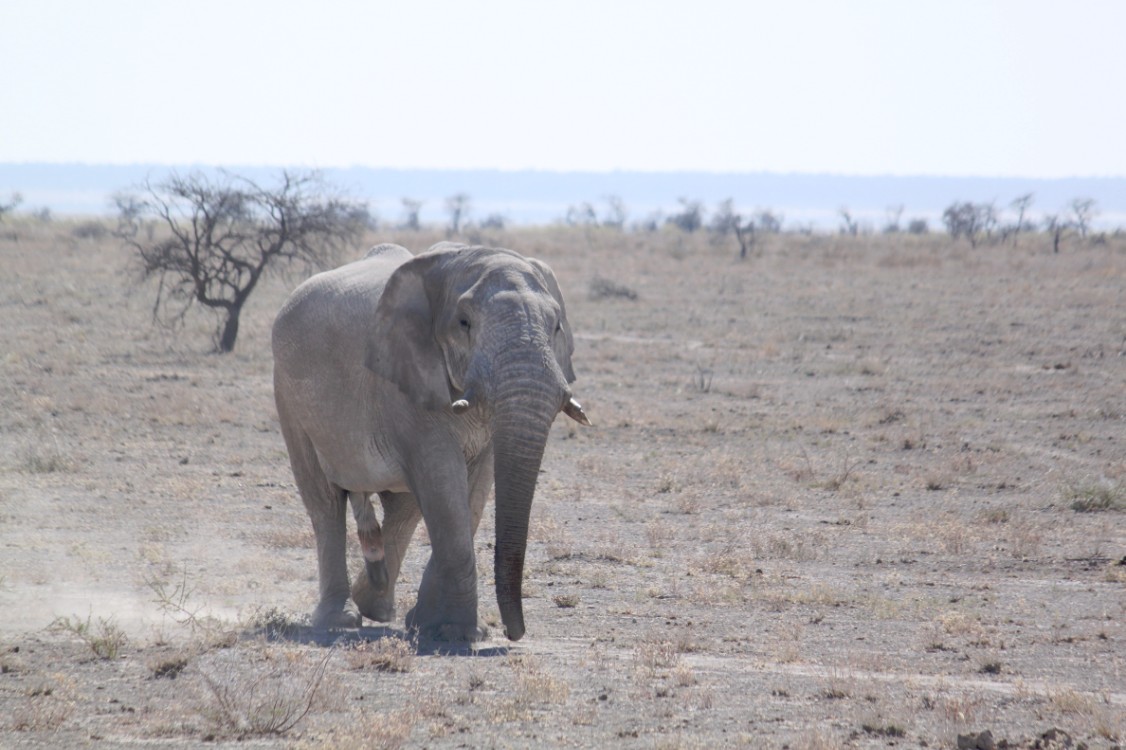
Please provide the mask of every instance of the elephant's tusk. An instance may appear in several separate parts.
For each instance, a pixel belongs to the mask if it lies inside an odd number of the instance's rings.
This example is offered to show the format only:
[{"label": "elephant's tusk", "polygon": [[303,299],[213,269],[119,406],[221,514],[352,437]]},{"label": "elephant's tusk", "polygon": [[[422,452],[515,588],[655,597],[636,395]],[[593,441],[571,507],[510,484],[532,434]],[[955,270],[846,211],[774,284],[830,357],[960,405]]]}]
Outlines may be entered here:
[{"label": "elephant's tusk", "polygon": [[470,403],[464,399],[460,399],[453,402],[450,407],[455,414],[463,414],[470,409]]},{"label": "elephant's tusk", "polygon": [[592,426],[591,422],[585,413],[581,405],[574,398],[570,398],[562,407],[562,411],[568,416],[580,424],[587,426]]}]

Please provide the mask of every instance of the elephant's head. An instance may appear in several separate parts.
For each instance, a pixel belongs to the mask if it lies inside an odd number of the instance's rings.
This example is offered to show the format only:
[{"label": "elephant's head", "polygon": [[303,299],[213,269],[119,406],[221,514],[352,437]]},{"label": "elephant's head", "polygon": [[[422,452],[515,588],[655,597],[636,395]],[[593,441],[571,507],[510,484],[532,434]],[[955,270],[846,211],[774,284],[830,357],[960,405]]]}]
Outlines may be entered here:
[{"label": "elephant's head", "polygon": [[498,601],[507,636],[514,641],[524,634],[521,587],[530,508],[550,426],[561,409],[578,422],[590,424],[571,394],[573,339],[559,287],[549,266],[511,251],[441,243],[399,267],[390,278],[378,306],[367,366],[394,384],[414,402],[430,410],[447,412],[451,419],[481,418],[491,425],[496,491],[495,575]]}]

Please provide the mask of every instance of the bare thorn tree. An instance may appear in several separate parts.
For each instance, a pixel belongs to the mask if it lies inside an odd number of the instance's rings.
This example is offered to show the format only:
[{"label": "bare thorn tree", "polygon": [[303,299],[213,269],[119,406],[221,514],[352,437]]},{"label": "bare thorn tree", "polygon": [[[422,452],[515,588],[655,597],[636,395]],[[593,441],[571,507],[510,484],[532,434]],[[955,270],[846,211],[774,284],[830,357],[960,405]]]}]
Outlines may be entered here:
[{"label": "bare thorn tree", "polygon": [[1071,216],[1071,221],[1081,238],[1086,238],[1089,231],[1091,222],[1096,213],[1096,201],[1090,198],[1082,197],[1073,199],[1069,205]]},{"label": "bare thorn tree", "polygon": [[564,222],[569,226],[578,226],[589,227],[597,224],[597,215],[594,206],[588,202],[584,202],[569,206],[564,217]]},{"label": "bare thorn tree", "polygon": [[784,215],[769,209],[762,209],[757,211],[753,218],[757,227],[765,234],[777,234],[782,232],[784,220]]},{"label": "bare thorn tree", "polygon": [[13,192],[10,197],[7,203],[0,203],[0,222],[2,222],[5,214],[11,212],[21,204],[23,199],[21,194],[17,192]]},{"label": "bare thorn tree", "polygon": [[756,239],[756,226],[754,220],[748,220],[744,223],[740,215],[736,215],[736,221],[733,226],[740,248],[739,259],[746,259],[750,250],[753,249]]},{"label": "bare thorn tree", "polygon": [[902,204],[888,206],[886,209],[887,220],[882,231],[886,234],[891,234],[898,233],[901,229],[901,219],[906,207]]},{"label": "bare thorn tree", "polygon": [[859,231],[859,225],[857,220],[852,217],[851,213],[847,207],[841,207],[838,211],[842,221],[842,225],[840,229],[840,234],[854,236],[858,235]]},{"label": "bare thorn tree", "polygon": [[997,213],[993,203],[975,203],[966,201],[953,203],[945,209],[942,218],[952,239],[956,240],[960,237],[965,237],[975,249],[983,234],[990,237],[997,224]]},{"label": "bare thorn tree", "polygon": [[1016,198],[1010,203],[1010,207],[1017,211],[1017,219],[1015,225],[1012,230],[1013,244],[1017,245],[1019,234],[1029,228],[1035,228],[1026,225],[1026,217],[1029,209],[1033,203],[1034,193],[1027,193]]},{"label": "bare thorn tree", "polygon": [[674,226],[687,233],[692,233],[701,228],[703,224],[703,207],[701,202],[690,200],[684,196],[677,199],[681,205],[681,211],[669,217],[665,222]]},{"label": "bare thorn tree", "polygon": [[755,244],[755,222],[751,219],[744,220],[743,216],[735,210],[734,201],[731,197],[720,202],[717,206],[708,225],[708,230],[716,241],[721,240],[734,232],[740,247],[739,258],[744,260]]},{"label": "bare thorn tree", "polygon": [[452,237],[460,233],[462,226],[470,211],[470,197],[465,193],[458,193],[446,199],[446,209],[450,217],[450,219],[447,231],[447,235]]},{"label": "bare thorn tree", "polygon": [[625,204],[621,197],[616,195],[606,195],[603,199],[607,206],[602,223],[603,226],[619,230],[624,228],[628,216],[628,212]]},{"label": "bare thorn tree", "polygon": [[708,230],[717,240],[724,238],[733,233],[740,220],[740,216],[735,209],[733,197],[719,202],[712,213],[712,217],[708,225]]},{"label": "bare thorn tree", "polygon": [[[157,183],[147,182],[137,188],[141,196],[121,192],[114,199],[120,213],[116,235],[137,252],[145,278],[157,277],[159,283],[153,309],[154,321],[175,327],[193,305],[201,305],[219,314],[215,337],[217,351],[224,353],[234,350],[242,308],[267,270],[297,264],[307,271],[326,266],[336,252],[357,241],[372,220],[366,207],[335,195],[317,172],[295,173],[284,171],[275,187],[262,187],[251,180],[224,172],[212,179],[198,172],[184,176],[176,173]],[[167,230],[168,236],[139,238],[140,224],[150,217]]]},{"label": "bare thorn tree", "polygon": [[402,224],[400,225],[402,229],[412,231],[420,231],[420,224],[419,215],[423,202],[415,199],[404,197],[401,199],[404,212],[404,219]]}]

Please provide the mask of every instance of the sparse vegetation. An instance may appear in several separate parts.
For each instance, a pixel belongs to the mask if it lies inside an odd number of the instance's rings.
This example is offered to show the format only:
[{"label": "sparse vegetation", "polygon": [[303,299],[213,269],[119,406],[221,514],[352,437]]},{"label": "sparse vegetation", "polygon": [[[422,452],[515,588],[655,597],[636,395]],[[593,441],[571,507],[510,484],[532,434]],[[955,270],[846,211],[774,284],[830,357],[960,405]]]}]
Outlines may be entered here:
[{"label": "sparse vegetation", "polygon": [[78,615],[67,617],[59,617],[52,624],[52,629],[70,634],[81,639],[98,658],[110,660],[118,658],[122,649],[128,641],[124,632],[112,617],[108,618],[99,617],[95,620],[91,614],[84,620]]},{"label": "sparse vegetation", "polygon": [[47,439],[37,441],[26,446],[23,452],[22,469],[32,474],[49,474],[59,472],[67,472],[73,470],[73,461],[64,453],[56,435],[52,433]]},{"label": "sparse vegetation", "polygon": [[[1060,254],[1026,212],[1018,244],[1000,238],[1019,213],[1007,207],[990,242],[952,241],[946,232],[884,234],[882,214],[862,216],[858,236],[755,232],[754,259],[740,264],[734,238],[707,227],[688,234],[660,220],[651,234],[605,226],[606,205],[595,202],[596,226],[496,229],[505,245],[546,259],[559,273],[576,336],[576,394],[599,426],[591,431],[555,424],[533,507],[524,586],[530,629],[519,643],[505,640],[493,596],[493,512],[485,510],[475,544],[483,643],[420,652],[403,629],[431,551],[421,525],[399,577],[394,621],[345,630],[314,631],[306,620],[316,593],[315,540],[286,468],[272,400],[267,332],[278,305],[299,278],[268,275],[243,313],[244,336],[234,357],[206,356],[189,345],[210,333],[211,320],[190,315],[183,339],[140,325],[151,303],[121,283],[131,254],[111,236],[79,240],[65,217],[44,225],[18,214],[0,232],[0,301],[7,315],[0,372],[0,745],[245,744],[266,747],[548,746],[727,747],[951,746],[958,733],[992,731],[997,746],[1032,747],[1052,726],[1094,749],[1122,742],[1113,658],[1123,634],[1116,599],[1126,575],[1119,523],[1124,449],[1120,436],[1121,280],[1126,272],[1126,238],[1068,229]],[[390,240],[417,251],[445,237],[445,217],[433,225],[366,235],[356,248]],[[100,618],[129,635],[113,659],[95,655]],[[638,296],[592,298],[587,285],[595,272]],[[364,574],[352,518],[346,513],[352,577]],[[56,614],[74,612],[66,627],[44,630]]]},{"label": "sparse vegetation", "polygon": [[1066,495],[1072,510],[1080,512],[1126,511],[1126,483],[1121,482],[1101,481],[1103,482],[1078,484],[1068,488]]},{"label": "sparse vegetation", "polygon": [[375,641],[363,642],[354,645],[344,650],[344,656],[349,667],[354,670],[371,670],[395,673],[407,673],[414,669],[416,645],[407,640],[393,637],[384,637]]}]

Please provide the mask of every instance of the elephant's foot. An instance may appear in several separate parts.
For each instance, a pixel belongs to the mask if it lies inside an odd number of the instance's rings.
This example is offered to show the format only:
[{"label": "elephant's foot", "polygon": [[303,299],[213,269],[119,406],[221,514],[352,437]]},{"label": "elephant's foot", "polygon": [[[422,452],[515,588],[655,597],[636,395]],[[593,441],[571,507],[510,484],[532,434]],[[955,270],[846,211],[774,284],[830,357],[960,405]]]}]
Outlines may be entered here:
[{"label": "elephant's foot", "polygon": [[[351,590],[352,599],[362,615],[370,620],[378,622],[392,622],[395,616],[394,591],[385,584],[382,590],[377,590],[373,585],[370,567],[367,575],[357,576]],[[383,567],[384,577],[387,569]]]},{"label": "elephant's foot", "polygon": [[416,608],[412,608],[407,614],[405,621],[407,629],[417,631],[420,642],[456,643],[461,642],[478,642],[488,639],[488,629],[473,623],[434,622],[430,623],[421,622],[416,612]]},{"label": "elephant's foot", "polygon": [[362,623],[362,617],[356,606],[350,602],[346,602],[341,606],[320,604],[312,615],[312,625],[314,629],[359,628]]}]

